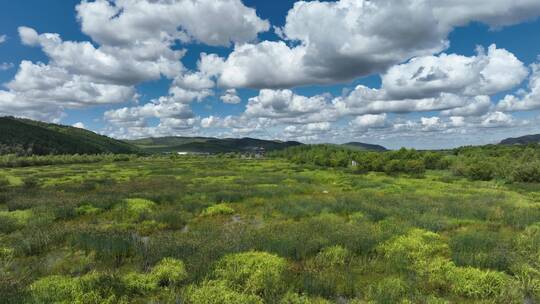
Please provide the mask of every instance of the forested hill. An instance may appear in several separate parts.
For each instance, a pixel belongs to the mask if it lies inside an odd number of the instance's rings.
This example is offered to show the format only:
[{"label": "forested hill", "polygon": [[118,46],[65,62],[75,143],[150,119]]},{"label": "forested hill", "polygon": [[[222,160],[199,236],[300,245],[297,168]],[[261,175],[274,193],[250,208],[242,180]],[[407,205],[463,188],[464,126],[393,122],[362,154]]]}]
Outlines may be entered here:
[{"label": "forested hill", "polygon": [[147,138],[129,141],[128,142],[138,147],[146,152],[153,153],[160,153],[189,152],[212,153],[247,152],[256,151],[262,147],[266,151],[280,150],[293,146],[303,145],[301,143],[293,141],[283,141],[265,140],[250,138],[225,138],[225,139],[201,137],[163,137],[161,138]]},{"label": "forested hill", "polygon": [[528,135],[520,137],[514,138],[509,138],[504,140],[499,144],[508,145],[522,144],[524,145],[529,144],[540,143],[540,134],[535,134],[537,135]]},{"label": "forested hill", "polygon": [[388,150],[384,147],[380,145],[370,144],[358,142],[350,142],[348,143],[342,144],[342,146],[357,150],[379,151],[386,151]]},{"label": "forested hill", "polygon": [[99,154],[103,153],[126,154],[136,153],[140,151],[138,148],[130,144],[101,135],[95,133],[84,129],[11,117],[0,117],[0,154],[40,155],[57,154]]}]

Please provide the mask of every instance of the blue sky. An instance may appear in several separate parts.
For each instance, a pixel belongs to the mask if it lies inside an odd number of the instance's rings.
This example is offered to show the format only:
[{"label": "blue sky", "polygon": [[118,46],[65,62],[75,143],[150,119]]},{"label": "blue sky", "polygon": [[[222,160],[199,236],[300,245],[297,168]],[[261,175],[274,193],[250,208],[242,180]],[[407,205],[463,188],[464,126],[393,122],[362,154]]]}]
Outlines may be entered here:
[{"label": "blue sky", "polygon": [[460,1],[444,0],[436,4],[426,0],[420,8],[406,0],[400,2],[349,0],[318,2],[240,0],[154,1],[88,1],[72,0],[56,1],[22,0],[2,3],[0,13],[0,98],[0,115],[13,115],[77,126],[118,138],[133,138],[164,135],[236,137],[247,136],[309,142],[337,142],[360,141],[378,143],[390,147],[438,148],[496,142],[502,138],[540,132],[540,69],[536,65],[540,51],[540,5],[531,0],[478,0],[476,4],[465,6]]}]

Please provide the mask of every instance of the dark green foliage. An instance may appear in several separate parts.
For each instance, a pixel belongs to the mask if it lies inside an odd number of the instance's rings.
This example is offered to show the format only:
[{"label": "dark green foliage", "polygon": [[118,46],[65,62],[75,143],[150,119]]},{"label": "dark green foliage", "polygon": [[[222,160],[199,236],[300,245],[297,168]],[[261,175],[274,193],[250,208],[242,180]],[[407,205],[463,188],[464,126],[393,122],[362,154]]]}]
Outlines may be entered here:
[{"label": "dark green foliage", "polygon": [[403,173],[420,178],[424,173],[427,167],[425,158],[427,158],[431,169],[442,168],[448,165],[441,156],[433,156],[434,153],[426,153],[413,150],[402,149],[397,151],[381,152],[373,152],[359,151],[332,145],[311,145],[294,147],[281,151],[279,151],[269,154],[274,157],[284,157],[295,163],[329,167],[350,167],[357,172],[362,173],[371,171],[384,172],[390,175]]},{"label": "dark green foliage", "polygon": [[495,145],[491,145],[480,147],[464,147],[456,149],[453,152],[457,157],[452,168],[455,174],[466,177],[473,180],[482,180],[486,181],[494,179],[500,179],[509,182],[540,182],[540,144],[524,146],[519,145],[513,146]]},{"label": "dark green foliage", "polygon": [[540,183],[540,162],[539,160],[527,163],[522,163],[515,166],[512,170],[511,174],[511,178],[513,181],[520,182],[530,183],[534,182],[536,183]]},{"label": "dark green foliage", "polygon": [[4,214],[0,214],[0,233],[10,233],[17,230],[20,226],[16,218],[11,217]]},{"label": "dark green foliage", "polygon": [[19,157],[15,155],[0,155],[0,167],[18,167],[41,166],[71,164],[76,164],[91,163],[116,161],[127,161],[133,156],[121,154],[80,155],[76,154],[74,155],[50,155],[40,156],[36,155],[24,157]]},{"label": "dark green foliage", "polygon": [[64,241],[65,235],[64,230],[51,225],[49,226],[32,226],[25,229],[16,234],[14,237],[16,241],[14,246],[16,253],[26,256],[36,256],[47,252],[54,246]]},{"label": "dark green foliage", "polygon": [[479,147],[463,147],[447,151],[421,151],[402,149],[396,151],[374,152],[356,151],[333,145],[305,145],[271,153],[270,156],[275,157],[285,158],[297,164],[341,168],[349,167],[357,173],[378,172],[384,172],[390,175],[407,174],[413,177],[422,177],[426,170],[445,170],[451,168],[453,173],[457,176],[462,176],[472,180],[487,181],[497,179],[509,182],[540,183],[540,145],[518,146],[499,146],[491,145]]},{"label": "dark green foliage", "polygon": [[473,229],[460,231],[450,239],[449,243],[452,254],[452,259],[458,266],[470,266],[480,268],[486,268],[503,271],[509,271],[512,260],[512,240],[510,234],[502,232]]},{"label": "dark green foliage", "polygon": [[122,231],[101,231],[89,230],[91,231],[76,232],[71,238],[71,245],[88,253],[95,253],[98,258],[103,260],[112,262],[114,266],[119,266],[129,257],[133,256],[135,248],[135,240],[131,233]]},{"label": "dark green foliage", "polygon": [[71,127],[11,117],[0,117],[0,155],[6,154],[29,155],[70,154],[98,154],[107,153],[124,154],[139,153],[138,149],[131,145],[123,142],[82,129]]}]

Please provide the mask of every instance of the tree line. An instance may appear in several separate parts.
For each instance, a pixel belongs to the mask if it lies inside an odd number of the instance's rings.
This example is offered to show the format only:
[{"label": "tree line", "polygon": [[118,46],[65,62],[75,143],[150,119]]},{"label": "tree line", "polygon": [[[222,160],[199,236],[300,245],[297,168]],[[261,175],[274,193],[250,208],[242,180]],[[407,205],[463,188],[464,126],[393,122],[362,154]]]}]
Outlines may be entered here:
[{"label": "tree line", "polygon": [[475,180],[482,180],[487,181],[496,179],[508,182],[540,182],[540,145],[536,144],[509,146],[491,145],[476,147],[463,147],[451,150],[437,151],[421,151],[403,148],[399,150],[383,152],[357,151],[347,148],[331,145],[308,145],[292,147],[284,150],[269,153],[270,157],[284,158],[294,163],[326,167],[349,168],[359,173],[374,172],[383,172],[390,175],[401,174],[406,174],[416,177],[422,177],[427,170],[451,170],[453,174]]}]

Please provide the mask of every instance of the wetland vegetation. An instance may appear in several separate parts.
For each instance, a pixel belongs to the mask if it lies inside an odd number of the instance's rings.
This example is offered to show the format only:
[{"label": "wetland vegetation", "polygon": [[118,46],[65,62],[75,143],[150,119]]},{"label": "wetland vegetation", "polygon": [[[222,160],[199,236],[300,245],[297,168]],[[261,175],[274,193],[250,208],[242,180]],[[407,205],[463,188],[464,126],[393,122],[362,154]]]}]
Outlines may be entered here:
[{"label": "wetland vegetation", "polygon": [[[158,156],[144,157],[78,157],[89,161],[68,161],[69,157],[56,156],[56,161],[11,165],[17,158],[3,164],[0,174],[0,293],[4,303],[344,303],[518,303],[539,301],[540,292],[540,185],[531,180],[527,183],[498,173],[482,179],[463,174],[455,168],[477,164],[472,159],[481,153],[512,168],[518,168],[517,160],[538,156],[536,147],[508,147],[497,151],[469,148],[454,152],[395,151],[376,154],[365,152],[344,152],[340,149],[323,151],[316,147],[295,147],[265,159],[250,160],[227,156],[197,157]],[[327,163],[312,161],[319,152]],[[377,167],[379,158],[384,159],[385,166]],[[357,160],[357,166],[350,166],[351,159]],[[491,165],[496,173],[502,166]]]}]

